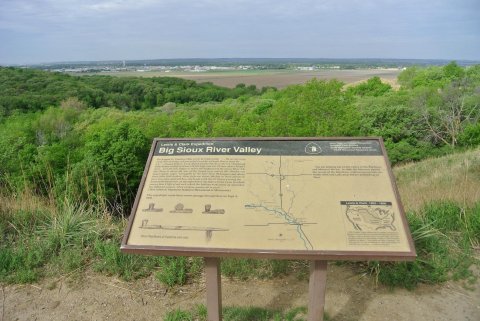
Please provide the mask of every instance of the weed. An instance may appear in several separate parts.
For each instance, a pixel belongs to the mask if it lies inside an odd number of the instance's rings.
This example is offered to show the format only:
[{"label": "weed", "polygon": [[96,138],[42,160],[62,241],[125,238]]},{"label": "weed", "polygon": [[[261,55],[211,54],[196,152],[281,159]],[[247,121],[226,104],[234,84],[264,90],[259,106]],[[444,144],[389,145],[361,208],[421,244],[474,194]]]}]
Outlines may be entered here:
[{"label": "weed", "polygon": [[221,265],[221,270],[222,274],[228,277],[234,277],[245,280],[255,275],[258,275],[258,270],[257,270],[260,266],[260,260],[246,259],[229,258],[222,260]]},{"label": "weed", "polygon": [[188,267],[187,262],[187,258],[183,257],[160,257],[159,261],[161,268],[161,270],[155,274],[155,277],[161,282],[167,285],[167,286],[182,285],[186,282],[187,272]]},{"label": "weed", "polygon": [[455,204],[448,202],[427,205],[421,214],[409,213],[408,218],[418,257],[414,262],[400,262],[396,263],[384,262],[369,262],[368,267],[369,271],[376,275],[381,283],[391,286],[399,286],[412,289],[419,283],[440,283],[450,279],[461,279],[472,280],[474,276],[468,267],[478,262],[472,254],[471,242],[478,242],[480,235],[473,234],[473,225],[476,229],[477,215],[476,210],[478,206],[473,209],[462,210]]},{"label": "weed", "polygon": [[97,261],[94,265],[94,269],[97,271],[106,273],[110,275],[117,275],[126,280],[130,280],[135,279],[149,275],[154,268],[160,264],[160,259],[157,257],[153,257],[125,254],[120,252],[119,244],[117,242],[113,242],[109,240],[96,240],[94,247],[94,251]]},{"label": "weed", "polygon": [[[282,311],[258,307],[238,307],[234,306],[232,307],[224,307],[222,310],[223,320],[228,321],[302,321],[306,319],[307,309],[306,307],[299,307],[293,308],[287,311]],[[199,305],[192,311],[187,311],[178,309],[167,313],[163,321],[188,321],[192,320],[205,321],[207,320],[207,312],[205,306]],[[331,319],[326,312],[323,319],[327,321]]]},{"label": "weed", "polygon": [[89,259],[91,258],[91,254],[85,249],[79,246],[72,246],[63,248],[56,256],[51,258],[50,264],[53,269],[52,274],[57,275],[62,273],[69,272],[81,269],[88,264]]},{"label": "weed", "polygon": [[223,316],[225,320],[238,321],[248,320],[251,321],[265,321],[270,320],[276,315],[280,312],[257,307],[227,307],[223,309]]},{"label": "weed", "polygon": [[68,246],[74,244],[79,244],[80,246],[84,246],[96,238],[98,232],[96,216],[92,209],[87,208],[85,204],[74,206],[67,202],[60,211],[49,216],[45,220],[44,224],[39,227],[36,231],[40,238],[48,240],[51,250],[58,251]]},{"label": "weed", "polygon": [[222,260],[221,267],[222,274],[225,276],[244,280],[251,277],[266,278],[271,278],[289,274],[290,273],[295,272],[299,278],[303,277],[305,265],[303,261],[275,260],[244,259],[232,258]]},{"label": "weed", "polygon": [[192,321],[194,320],[193,316],[191,312],[183,311],[179,309],[167,313],[163,320],[166,321]]},{"label": "weed", "polygon": [[34,239],[27,239],[20,242],[18,242],[15,247],[0,246],[0,281],[12,283],[27,283],[36,281],[40,277],[40,272],[39,268],[43,266],[47,262],[49,255],[48,249],[42,244],[37,243]]}]

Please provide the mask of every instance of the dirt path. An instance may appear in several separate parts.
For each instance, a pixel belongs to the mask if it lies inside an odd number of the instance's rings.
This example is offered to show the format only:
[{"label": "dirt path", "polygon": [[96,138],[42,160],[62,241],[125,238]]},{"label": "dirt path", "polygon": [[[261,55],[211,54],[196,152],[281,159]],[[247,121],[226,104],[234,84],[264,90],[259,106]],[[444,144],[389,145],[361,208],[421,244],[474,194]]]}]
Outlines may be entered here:
[{"label": "dirt path", "polygon": [[[198,304],[204,303],[205,294],[203,281],[177,288],[169,291],[151,277],[131,283],[126,283],[114,278],[87,272],[74,281],[65,280],[54,283],[54,279],[47,279],[38,284],[5,286],[0,294],[0,303],[3,302],[0,313],[0,321],[27,320],[37,321],[70,320],[111,320],[122,321],[161,320],[165,313],[178,308],[190,310]],[[398,289],[392,291],[384,287],[374,285],[372,278],[354,274],[349,267],[337,266],[330,263],[328,270],[326,302],[326,311],[334,321],[359,320],[379,321],[388,320],[444,321],[451,320],[480,320],[480,283],[472,290],[468,290],[456,283],[449,283],[438,286],[422,286],[414,291]],[[277,309],[287,309],[299,306],[306,306],[308,285],[306,280],[299,281],[293,277],[285,277],[272,280],[237,281],[226,278],[222,280],[223,300],[224,306],[254,306]]]}]

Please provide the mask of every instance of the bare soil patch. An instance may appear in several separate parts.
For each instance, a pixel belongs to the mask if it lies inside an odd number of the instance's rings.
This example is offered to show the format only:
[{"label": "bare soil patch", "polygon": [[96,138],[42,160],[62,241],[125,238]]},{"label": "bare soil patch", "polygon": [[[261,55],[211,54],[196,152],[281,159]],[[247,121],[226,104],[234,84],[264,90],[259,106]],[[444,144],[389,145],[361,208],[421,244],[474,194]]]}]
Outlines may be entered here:
[{"label": "bare soil patch", "polygon": [[232,74],[218,75],[213,74],[185,75],[177,74],[176,77],[195,80],[199,82],[211,82],[217,85],[233,88],[239,83],[243,83],[247,85],[255,85],[259,88],[267,86],[275,87],[280,89],[293,84],[302,84],[314,78],[321,80],[327,80],[336,79],[348,84],[361,82],[373,77],[377,76],[390,83],[396,85],[396,79],[401,70],[379,69],[366,69],[362,70],[328,70],[304,72],[305,71],[292,71],[273,73],[262,73],[251,75]]},{"label": "bare soil patch", "polygon": [[[205,303],[205,287],[204,280],[169,290],[153,279],[149,278],[127,283],[112,277],[101,276],[92,272],[87,272],[78,276],[73,280],[62,280],[55,283],[53,279],[46,279],[38,284],[4,286],[0,294],[0,321],[21,320],[51,321],[56,320],[137,320],[161,320],[168,311],[180,308],[186,310],[194,309],[196,305]],[[372,277],[355,274],[350,267],[330,264],[328,268],[326,304],[326,310],[333,321],[364,320],[374,321],[395,320],[437,321],[458,320],[480,320],[480,285],[470,289],[464,288],[461,284],[450,282],[442,285],[430,286],[423,285],[412,291],[400,289],[392,290],[382,286],[376,286]],[[257,280],[241,281],[222,278],[223,306],[253,306],[283,310],[307,305],[308,293],[308,281],[289,276],[270,280]]]},{"label": "bare soil patch", "polygon": [[286,71],[272,70],[260,71],[212,72],[199,73],[187,72],[129,72],[101,73],[116,76],[159,77],[175,77],[193,80],[200,82],[211,82],[217,85],[232,88],[241,83],[248,85],[254,85],[260,88],[268,86],[275,87],[280,89],[293,84],[302,84],[314,78],[325,80],[337,79],[348,84],[361,82],[373,77],[378,76],[385,82],[391,84],[394,88],[398,87],[397,81],[397,77],[401,71],[397,69],[360,69],[356,70],[329,70],[307,71],[285,70]]}]

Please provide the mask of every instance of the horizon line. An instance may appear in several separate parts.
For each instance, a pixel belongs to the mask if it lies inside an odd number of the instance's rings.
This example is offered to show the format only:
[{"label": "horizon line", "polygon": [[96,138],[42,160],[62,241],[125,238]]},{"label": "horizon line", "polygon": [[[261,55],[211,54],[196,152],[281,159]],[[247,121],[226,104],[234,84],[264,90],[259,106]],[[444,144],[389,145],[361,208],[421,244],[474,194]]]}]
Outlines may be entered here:
[{"label": "horizon line", "polygon": [[296,60],[329,60],[333,61],[362,60],[379,61],[383,60],[404,61],[437,61],[442,62],[453,61],[457,62],[480,63],[480,60],[474,59],[462,59],[440,58],[408,58],[364,57],[333,58],[325,57],[183,57],[181,58],[153,58],[131,59],[111,59],[89,60],[73,60],[57,61],[39,62],[17,63],[4,63],[0,62],[0,66],[23,66],[46,65],[50,64],[89,63],[101,63],[124,62],[154,61],[158,60],[173,61],[177,60],[181,61],[198,60],[206,60],[210,61],[221,60]]}]

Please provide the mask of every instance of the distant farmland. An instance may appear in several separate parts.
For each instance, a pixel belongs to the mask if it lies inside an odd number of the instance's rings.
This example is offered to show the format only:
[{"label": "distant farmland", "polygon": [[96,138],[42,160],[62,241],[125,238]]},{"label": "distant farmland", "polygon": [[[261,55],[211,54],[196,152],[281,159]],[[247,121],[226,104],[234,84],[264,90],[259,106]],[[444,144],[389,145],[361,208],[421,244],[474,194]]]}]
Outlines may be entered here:
[{"label": "distant farmland", "polygon": [[112,72],[100,73],[103,75],[109,75],[121,77],[131,76],[142,77],[176,77],[193,80],[200,82],[211,82],[217,85],[233,88],[239,83],[243,83],[247,85],[255,85],[259,88],[267,86],[282,88],[294,84],[302,84],[313,78],[324,80],[337,79],[348,84],[360,82],[375,76],[379,77],[385,82],[390,83],[393,87],[397,87],[396,79],[401,70],[397,69],[367,69],[345,70],[329,70],[304,71],[292,70],[264,70],[230,71],[198,72],[163,72],[159,71],[131,72]]}]

